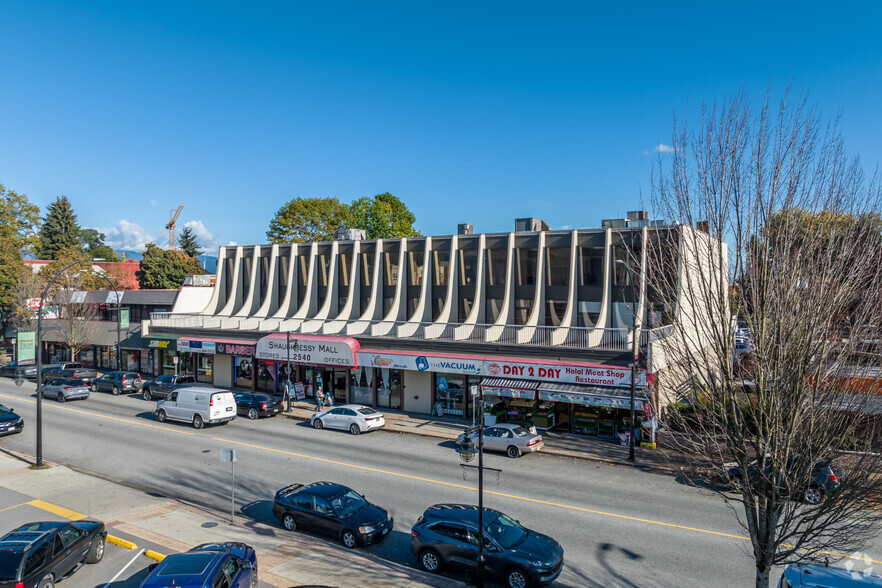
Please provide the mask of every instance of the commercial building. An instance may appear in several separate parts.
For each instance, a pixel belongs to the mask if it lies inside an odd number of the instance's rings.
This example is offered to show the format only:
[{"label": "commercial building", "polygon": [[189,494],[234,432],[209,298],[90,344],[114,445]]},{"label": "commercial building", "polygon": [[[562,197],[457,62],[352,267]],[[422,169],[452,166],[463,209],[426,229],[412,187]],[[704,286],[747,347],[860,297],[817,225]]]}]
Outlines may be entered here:
[{"label": "commercial building", "polygon": [[514,233],[472,234],[470,225],[461,225],[458,235],[397,239],[365,240],[355,231],[340,231],[340,241],[227,247],[220,249],[217,277],[210,299],[204,308],[154,313],[144,325],[143,345],[185,355],[187,369],[218,386],[278,392],[290,376],[299,398],[311,398],[319,386],[338,402],[357,402],[382,408],[457,416],[471,421],[479,410],[475,396],[482,387],[491,417],[574,434],[613,438],[629,428],[632,344],[636,333],[640,362],[636,377],[636,408],[644,439],[654,435],[659,406],[682,381],[665,381],[665,366],[653,360],[654,342],[671,332],[663,324],[678,312],[678,292],[646,289],[647,251],[663,242],[670,256],[670,272],[678,272],[683,259],[682,235],[696,229],[648,220],[646,213],[638,212],[591,230],[552,231],[539,219],[517,219]]}]

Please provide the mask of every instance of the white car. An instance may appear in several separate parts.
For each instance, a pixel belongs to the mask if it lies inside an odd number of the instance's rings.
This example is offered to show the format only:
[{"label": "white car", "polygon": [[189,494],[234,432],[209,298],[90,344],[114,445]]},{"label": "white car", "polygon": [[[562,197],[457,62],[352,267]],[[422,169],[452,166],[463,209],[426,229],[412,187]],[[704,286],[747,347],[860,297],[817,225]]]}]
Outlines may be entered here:
[{"label": "white car", "polygon": [[350,404],[335,407],[325,411],[313,414],[309,422],[315,429],[332,428],[347,430],[354,435],[364,432],[384,427],[385,423],[383,414],[367,406]]}]

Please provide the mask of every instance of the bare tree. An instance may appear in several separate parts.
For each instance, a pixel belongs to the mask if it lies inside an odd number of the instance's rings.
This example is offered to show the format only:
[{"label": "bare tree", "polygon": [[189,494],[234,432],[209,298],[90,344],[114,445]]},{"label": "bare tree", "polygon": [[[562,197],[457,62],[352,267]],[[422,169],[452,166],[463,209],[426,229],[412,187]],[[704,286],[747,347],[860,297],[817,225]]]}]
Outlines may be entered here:
[{"label": "bare tree", "polygon": [[[752,542],[756,586],[768,587],[772,566],[794,561],[829,559],[856,551],[882,528],[880,490],[875,476],[882,470],[879,453],[848,451],[855,448],[855,432],[865,421],[861,411],[870,396],[860,388],[879,375],[880,352],[865,353],[864,341],[879,340],[882,321],[882,230],[879,182],[865,178],[858,160],[848,158],[836,122],[825,123],[803,98],[792,102],[789,90],[775,107],[768,96],[756,109],[744,96],[702,107],[696,131],[676,121],[672,153],[659,155],[652,199],[657,216],[694,228],[679,231],[677,240],[656,239],[648,254],[650,292],[678,292],[668,313],[672,320],[671,335],[657,343],[671,377],[687,383],[680,392],[691,410],[667,412],[670,426],[693,433],[675,437],[674,448],[689,465],[687,473],[725,495]],[[748,323],[753,346],[745,361],[736,361],[734,330],[738,320]],[[838,492],[818,467],[829,462],[842,469]]]}]

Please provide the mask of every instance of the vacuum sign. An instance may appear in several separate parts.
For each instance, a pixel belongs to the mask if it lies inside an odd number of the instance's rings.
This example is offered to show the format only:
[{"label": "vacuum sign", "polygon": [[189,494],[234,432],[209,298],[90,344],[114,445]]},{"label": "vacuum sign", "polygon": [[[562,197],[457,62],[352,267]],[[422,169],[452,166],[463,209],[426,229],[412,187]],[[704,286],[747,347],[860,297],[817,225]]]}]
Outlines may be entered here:
[{"label": "vacuum sign", "polygon": [[484,362],[480,359],[453,358],[426,356],[401,355],[392,353],[376,353],[358,352],[359,365],[382,368],[399,369],[418,371],[426,371],[467,374],[472,375],[481,375]]},{"label": "vacuum sign", "polygon": [[256,351],[256,358],[278,361],[289,361],[306,364],[352,367],[357,367],[356,352],[359,343],[352,338],[338,337],[325,337],[305,338],[301,336],[293,336],[287,339],[285,335],[274,334],[263,338],[258,341]]}]

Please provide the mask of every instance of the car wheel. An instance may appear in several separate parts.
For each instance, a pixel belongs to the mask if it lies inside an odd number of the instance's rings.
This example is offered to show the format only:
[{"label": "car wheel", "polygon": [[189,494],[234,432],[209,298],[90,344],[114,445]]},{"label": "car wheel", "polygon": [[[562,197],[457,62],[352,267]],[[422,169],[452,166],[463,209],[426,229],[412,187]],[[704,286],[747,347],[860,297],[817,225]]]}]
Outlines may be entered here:
[{"label": "car wheel", "polygon": [[41,579],[37,587],[40,588],[54,588],[55,584],[51,576],[48,575]]},{"label": "car wheel", "polygon": [[529,577],[525,571],[519,568],[510,568],[505,575],[505,586],[508,588],[528,588],[530,585]]},{"label": "car wheel", "polygon": [[743,478],[739,475],[733,475],[730,479],[732,487],[735,491],[740,492],[743,490]]},{"label": "car wheel", "polygon": [[432,549],[423,549],[419,555],[419,563],[423,570],[432,573],[436,573],[440,571],[443,566],[442,561],[438,553]]},{"label": "car wheel", "polygon": [[288,531],[296,531],[297,527],[297,523],[295,518],[290,514],[284,514],[281,520],[282,526]]},{"label": "car wheel", "polygon": [[312,424],[315,429],[321,429],[325,426],[324,425],[320,418],[315,418]]},{"label": "car wheel", "polygon": [[105,539],[99,536],[92,541],[87,558],[87,563],[92,564],[100,562],[103,557],[105,548]]},{"label": "car wheel", "polygon": [[204,425],[204,422],[202,417],[198,414],[194,415],[194,416],[192,424],[194,428],[198,429],[202,429]]},{"label": "car wheel", "polygon": [[146,401],[151,401],[152,397],[151,393],[149,389],[144,389],[142,395],[143,399]]},{"label": "car wheel", "polygon": [[160,409],[157,414],[157,419],[161,422],[165,422],[167,417],[167,416],[166,412],[162,409]]},{"label": "car wheel", "polygon": [[120,390],[119,387],[115,386],[112,389],[112,394],[114,395],[118,395],[120,394]]},{"label": "car wheel", "polygon": [[361,430],[358,424],[354,423],[352,424],[351,424],[349,428],[349,432],[353,435],[357,435],[360,434]]},{"label": "car wheel", "polygon": [[258,579],[258,567],[256,561],[251,570],[250,588],[258,588],[259,584]]},{"label": "car wheel", "polygon": [[91,392],[95,393],[99,390],[98,389],[97,385],[93,383],[90,387]]},{"label": "car wheel", "polygon": [[341,535],[341,541],[344,546],[350,549],[357,547],[357,539],[354,533],[348,530],[344,530]]},{"label": "car wheel", "polygon": [[511,445],[513,446],[508,446],[507,450],[506,451],[507,455],[512,458],[516,458],[520,457],[521,453],[518,447]]},{"label": "car wheel", "polygon": [[59,393],[56,397],[57,402],[62,403],[65,401],[65,398],[63,393]]},{"label": "car wheel", "polygon": [[816,505],[821,503],[824,499],[824,492],[820,487],[816,486],[811,486],[804,491],[803,495],[803,499],[805,503],[812,505]]},{"label": "car wheel", "polygon": [[249,409],[247,414],[248,418],[252,420],[256,420],[257,419],[259,415],[257,409],[256,409],[252,407],[252,408]]}]

